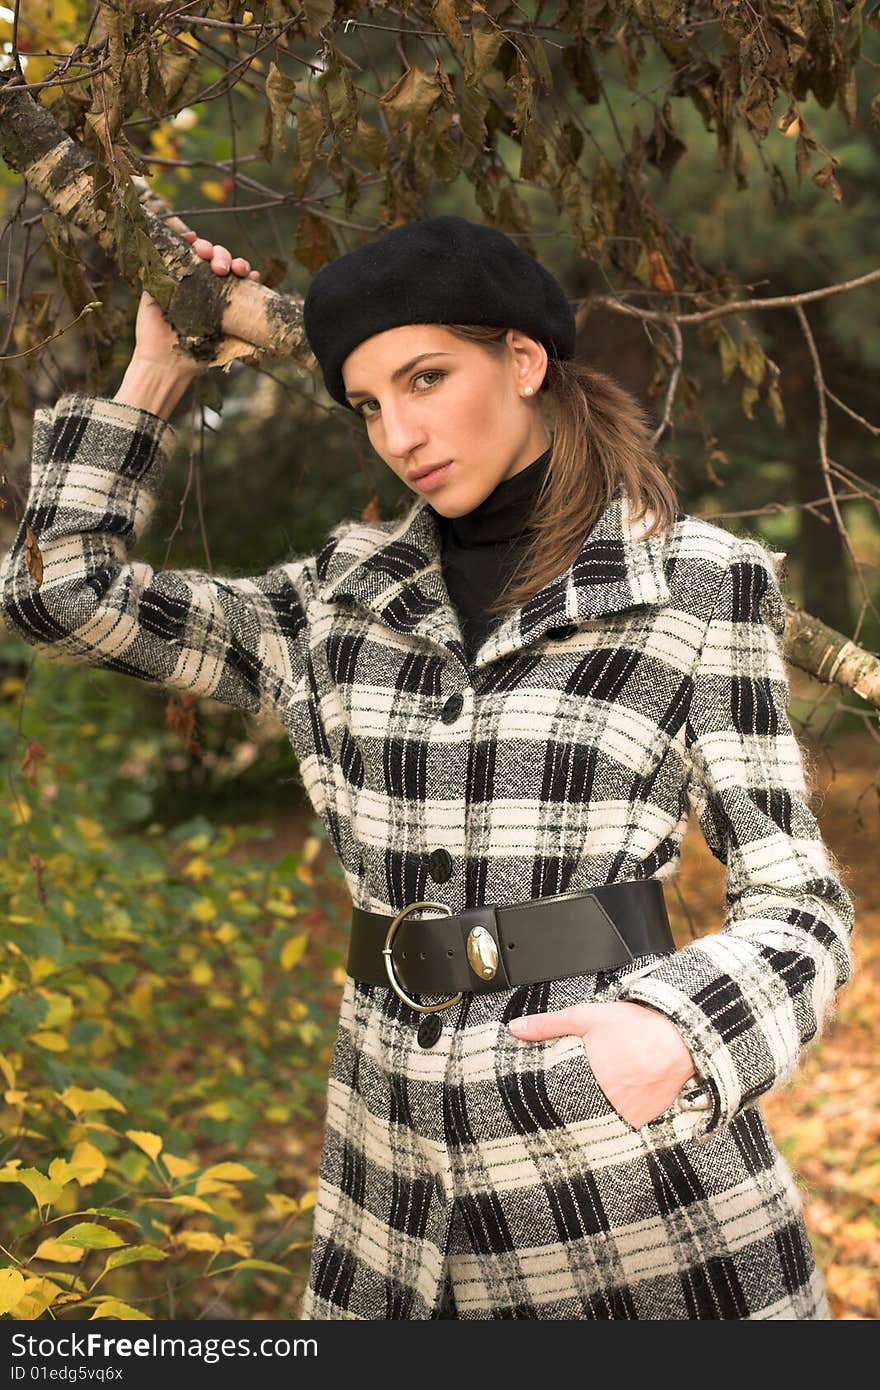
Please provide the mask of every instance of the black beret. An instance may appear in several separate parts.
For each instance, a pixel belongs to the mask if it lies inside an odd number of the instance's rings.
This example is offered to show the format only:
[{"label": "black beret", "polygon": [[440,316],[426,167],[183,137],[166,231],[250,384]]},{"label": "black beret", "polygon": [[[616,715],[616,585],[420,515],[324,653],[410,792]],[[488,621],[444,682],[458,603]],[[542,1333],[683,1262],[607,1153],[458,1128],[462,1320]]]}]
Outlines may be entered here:
[{"label": "black beret", "polygon": [[341,367],[348,355],[365,339],[391,328],[419,323],[468,324],[519,329],[544,344],[549,355],[565,360],[575,356],[575,320],[563,290],[555,277],[501,231],[455,216],[440,216],[401,226],[323,266],[311,281],[303,305],[304,327],[308,342],[320,365],[330,396],[347,406]]}]

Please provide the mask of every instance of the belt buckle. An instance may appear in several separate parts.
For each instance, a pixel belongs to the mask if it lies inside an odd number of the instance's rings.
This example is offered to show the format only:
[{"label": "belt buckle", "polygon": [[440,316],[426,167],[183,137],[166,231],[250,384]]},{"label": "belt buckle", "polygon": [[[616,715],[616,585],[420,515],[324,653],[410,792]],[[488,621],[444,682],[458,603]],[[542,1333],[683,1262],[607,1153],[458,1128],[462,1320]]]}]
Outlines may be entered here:
[{"label": "belt buckle", "polygon": [[395,975],[392,954],[393,941],[400,924],[406,915],[419,908],[435,908],[452,917],[451,909],[445,904],[428,901],[420,901],[408,904],[395,916],[388,930],[382,954],[385,960],[385,968],[392,989],[408,1006],[418,1012],[431,1013],[445,1010],[461,1000],[462,992],[457,993],[447,1001],[432,1005],[420,1005],[410,998],[401,987]]}]

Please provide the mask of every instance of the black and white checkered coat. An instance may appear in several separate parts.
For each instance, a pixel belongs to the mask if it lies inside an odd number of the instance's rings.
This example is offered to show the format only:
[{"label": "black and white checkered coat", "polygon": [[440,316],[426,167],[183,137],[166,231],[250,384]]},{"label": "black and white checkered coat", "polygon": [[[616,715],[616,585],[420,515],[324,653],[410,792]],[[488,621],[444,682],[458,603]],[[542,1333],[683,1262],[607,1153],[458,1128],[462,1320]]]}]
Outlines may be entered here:
[{"label": "black and white checkered coat", "polygon": [[[387,989],[346,982],[331,1068],[310,1280],[301,1317],[422,1320],[436,1315],[444,1285],[453,1290],[458,1318],[823,1318],[830,1315],[791,1176],[767,1133],[757,1099],[791,1072],[848,974],[853,905],[808,806],[801,756],[787,716],[788,685],[781,653],[784,606],[767,550],[692,516],[679,515],[672,531],[645,539],[618,495],[600,518],[570,569],[497,625],[468,666],[440,568],[436,524],[421,498],[397,521],[340,524],[315,556],[294,559],[254,578],[220,578],[193,571],[158,571],[128,556],[151,515],[175,431],[157,416],[126,405],[73,393],[35,415],[33,481],[25,518],[41,549],[45,576],[38,590],[25,567],[24,524],[1,570],[6,622],[49,657],[87,662],[255,711],[271,710],[285,723],[307,792],[338,854],[355,904],[390,914],[417,898],[441,901],[454,912],[482,902],[511,903],[618,881],[674,875],[690,809],[727,872],[727,915],[718,929],[671,956],[640,958],[624,969],[461,999],[432,1047],[418,1043],[418,1016]],[[636,1000],[668,1014],[691,1047],[698,1074],[664,1115],[638,1130],[620,1119],[596,1084],[579,1037],[524,1043],[506,1030],[511,1016],[592,1000]]]}]

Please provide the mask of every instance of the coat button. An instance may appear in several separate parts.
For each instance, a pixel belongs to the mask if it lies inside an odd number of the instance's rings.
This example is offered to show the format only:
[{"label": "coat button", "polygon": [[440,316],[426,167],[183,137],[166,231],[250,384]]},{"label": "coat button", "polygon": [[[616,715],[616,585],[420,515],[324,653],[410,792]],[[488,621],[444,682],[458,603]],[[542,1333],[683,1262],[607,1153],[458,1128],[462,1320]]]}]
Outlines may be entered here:
[{"label": "coat button", "polygon": [[451,857],[447,850],[441,847],[432,851],[428,857],[427,864],[429,874],[435,882],[442,883],[447,881],[451,877],[453,866]]},{"label": "coat button", "polygon": [[449,724],[453,723],[460,715],[463,707],[464,700],[462,693],[455,693],[448,698],[444,704],[441,711],[441,718],[444,723]]},{"label": "coat button", "polygon": [[552,629],[548,632],[548,636],[554,640],[563,641],[567,640],[574,636],[577,631],[576,624],[566,624],[556,628]]},{"label": "coat button", "polygon": [[422,1048],[430,1048],[434,1046],[442,1034],[442,1022],[438,1014],[430,1014],[423,1018],[419,1026],[417,1034],[417,1041]]}]

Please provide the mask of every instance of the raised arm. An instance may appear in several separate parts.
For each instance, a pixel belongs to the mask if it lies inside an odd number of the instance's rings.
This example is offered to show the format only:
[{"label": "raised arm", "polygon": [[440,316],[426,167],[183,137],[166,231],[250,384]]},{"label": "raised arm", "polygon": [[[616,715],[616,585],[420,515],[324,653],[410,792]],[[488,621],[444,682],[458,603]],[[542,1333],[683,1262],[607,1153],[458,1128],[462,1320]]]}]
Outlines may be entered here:
[{"label": "raised arm", "polygon": [[174,334],[152,296],[144,295],[138,311],[137,348],[114,401],[73,392],[35,414],[30,492],[17,534],[0,567],[0,610],[7,626],[50,658],[100,666],[255,712],[277,706],[301,680],[306,650],[306,621],[298,583],[305,560],[293,560],[254,578],[221,578],[195,570],[160,570],[130,557],[155,508],[175,436],[167,418],[202,366],[179,352]]}]

